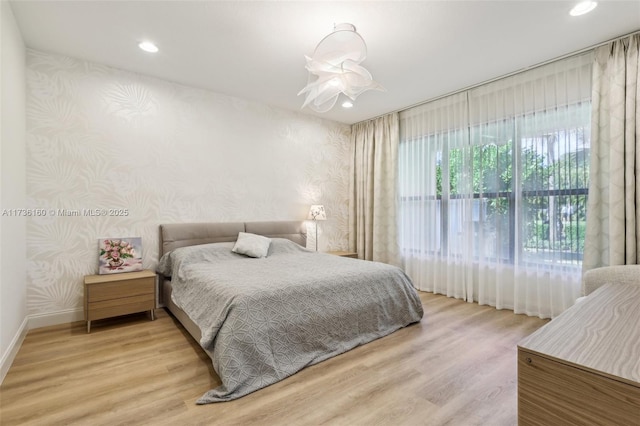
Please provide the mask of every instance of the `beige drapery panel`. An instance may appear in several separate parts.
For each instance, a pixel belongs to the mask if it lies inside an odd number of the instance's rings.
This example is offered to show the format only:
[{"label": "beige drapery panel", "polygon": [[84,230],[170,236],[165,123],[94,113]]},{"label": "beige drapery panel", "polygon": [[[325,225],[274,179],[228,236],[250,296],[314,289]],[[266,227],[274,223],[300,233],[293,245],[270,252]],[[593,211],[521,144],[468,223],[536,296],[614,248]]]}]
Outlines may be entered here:
[{"label": "beige drapery panel", "polygon": [[350,249],[357,252],[359,258],[399,265],[396,212],[397,174],[397,157],[399,134],[399,126],[398,113],[393,113],[388,115],[353,125],[351,138],[352,150],[352,168],[351,172],[349,210]]},{"label": "beige drapery panel", "polygon": [[637,227],[640,222],[640,129],[640,83],[639,79],[640,59],[639,51],[640,34],[634,34],[596,49],[593,70],[592,101],[592,115],[590,180],[583,270],[610,265],[639,264],[640,234]]}]

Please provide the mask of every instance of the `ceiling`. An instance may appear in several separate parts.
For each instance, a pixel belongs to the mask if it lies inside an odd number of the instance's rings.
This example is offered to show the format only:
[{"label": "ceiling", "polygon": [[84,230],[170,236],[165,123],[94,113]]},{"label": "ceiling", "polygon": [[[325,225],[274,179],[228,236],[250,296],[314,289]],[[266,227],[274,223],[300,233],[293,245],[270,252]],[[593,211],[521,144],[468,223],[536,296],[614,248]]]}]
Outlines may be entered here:
[{"label": "ceiling", "polygon": [[[334,23],[353,23],[368,45],[368,57],[363,64],[388,91],[368,91],[361,95],[350,110],[337,106],[327,113],[318,114],[306,108],[303,112],[345,123],[354,123],[400,109],[571,53],[640,29],[640,1],[602,0],[592,13],[572,18],[568,13],[575,1],[478,0],[474,1],[219,1],[53,1],[12,0],[11,5],[26,45],[33,49],[76,57],[184,84],[300,112],[304,98],[296,95],[307,83],[304,55],[311,55],[319,41],[333,30]],[[149,39],[161,48],[157,54],[144,53],[137,46],[138,42]]]}]

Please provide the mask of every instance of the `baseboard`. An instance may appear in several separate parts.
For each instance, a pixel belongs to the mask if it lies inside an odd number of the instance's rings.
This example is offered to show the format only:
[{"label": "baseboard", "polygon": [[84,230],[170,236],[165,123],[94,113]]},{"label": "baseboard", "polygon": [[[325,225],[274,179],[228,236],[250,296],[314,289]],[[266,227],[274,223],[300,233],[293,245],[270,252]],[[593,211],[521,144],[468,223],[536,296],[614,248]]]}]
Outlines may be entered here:
[{"label": "baseboard", "polygon": [[29,329],[33,329],[38,328],[80,321],[84,320],[84,313],[83,309],[70,309],[51,313],[37,314],[32,314],[28,316],[29,322]]},{"label": "baseboard", "polygon": [[20,326],[18,331],[9,345],[9,346],[4,354],[2,354],[2,358],[0,361],[0,383],[1,385],[12,364],[26,336],[29,329],[28,327],[29,317],[25,317],[25,318]]}]

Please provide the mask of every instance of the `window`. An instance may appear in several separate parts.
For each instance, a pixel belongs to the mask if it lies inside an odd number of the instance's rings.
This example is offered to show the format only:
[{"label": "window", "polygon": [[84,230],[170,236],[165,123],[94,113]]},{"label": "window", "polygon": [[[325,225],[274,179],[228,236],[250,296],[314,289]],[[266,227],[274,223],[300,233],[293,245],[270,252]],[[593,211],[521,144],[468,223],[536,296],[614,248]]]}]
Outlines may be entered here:
[{"label": "window", "polygon": [[[402,140],[399,148],[400,166],[400,223],[414,223],[411,227],[401,228],[400,242],[403,253],[410,256],[433,255],[463,256],[470,250],[473,257],[501,263],[542,265],[549,264],[580,265],[584,247],[588,183],[590,103],[582,102],[563,109],[546,111],[501,121],[409,140]],[[471,232],[475,238],[468,238]]]},{"label": "window", "polygon": [[589,171],[591,72],[593,52],[587,52],[423,104],[400,113],[400,139],[398,155],[399,239],[404,268],[418,289],[547,318],[552,317],[572,305],[581,292],[581,264],[584,250],[585,216]]}]

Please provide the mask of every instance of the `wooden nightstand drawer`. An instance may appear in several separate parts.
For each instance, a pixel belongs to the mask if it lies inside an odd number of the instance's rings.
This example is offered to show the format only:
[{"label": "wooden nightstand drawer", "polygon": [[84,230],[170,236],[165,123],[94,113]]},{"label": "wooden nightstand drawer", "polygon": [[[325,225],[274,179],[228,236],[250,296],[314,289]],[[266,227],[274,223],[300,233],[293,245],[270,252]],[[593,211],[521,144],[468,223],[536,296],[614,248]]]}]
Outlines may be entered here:
[{"label": "wooden nightstand drawer", "polygon": [[88,295],[90,303],[105,300],[109,300],[140,295],[155,294],[155,277],[131,279],[115,282],[88,285]]},{"label": "wooden nightstand drawer", "polygon": [[138,312],[149,311],[154,309],[155,299],[153,295],[142,295],[128,298],[102,301],[89,304],[88,315],[88,320],[95,320]]},{"label": "wooden nightstand drawer", "polygon": [[94,302],[89,303],[91,310],[98,309],[110,308],[118,306],[125,304],[133,304],[143,302],[149,303],[154,301],[154,296],[151,292],[151,294],[145,294],[123,298],[105,300]]},{"label": "wooden nightstand drawer", "polygon": [[156,303],[156,275],[153,271],[145,270],[145,271],[107,275],[94,275],[85,277],[85,319],[87,323],[87,332],[90,332],[91,321],[106,318],[140,312],[149,311],[153,321],[154,317],[154,311]]}]

